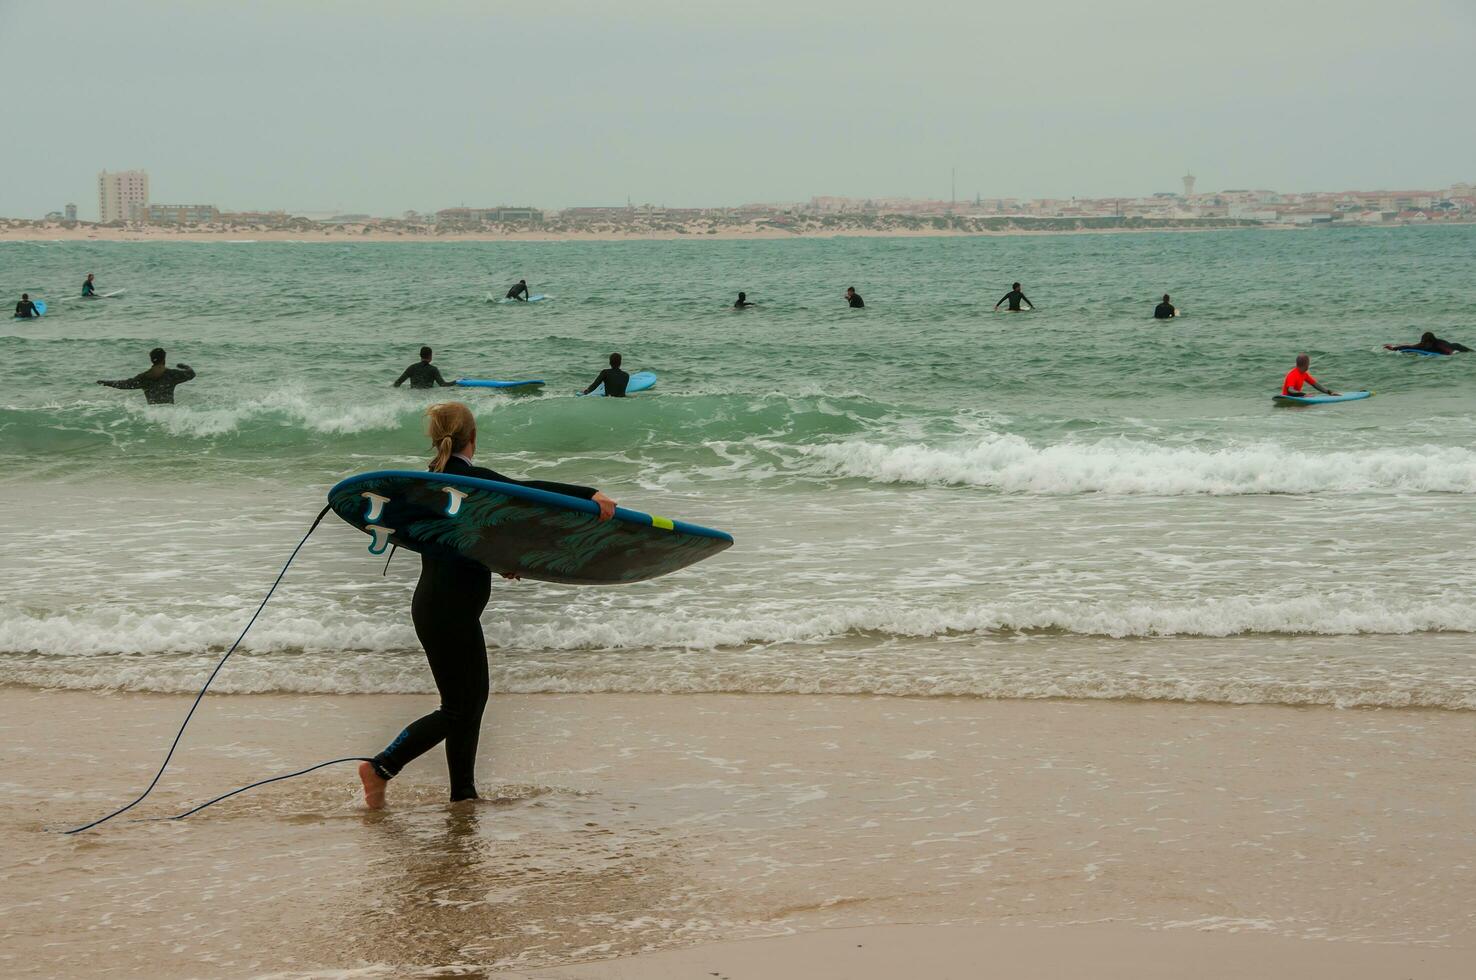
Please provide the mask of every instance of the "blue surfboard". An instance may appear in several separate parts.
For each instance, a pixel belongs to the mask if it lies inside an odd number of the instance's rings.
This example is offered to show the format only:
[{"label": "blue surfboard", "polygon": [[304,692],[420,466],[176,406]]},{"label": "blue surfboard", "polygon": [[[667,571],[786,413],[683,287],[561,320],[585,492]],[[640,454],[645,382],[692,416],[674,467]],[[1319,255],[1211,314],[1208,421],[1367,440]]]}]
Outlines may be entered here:
[{"label": "blue surfboard", "polygon": [[[658,377],[654,372],[644,371],[632,374],[629,379],[626,391],[627,395],[647,390],[655,386]],[[588,394],[592,397],[605,397],[605,392],[603,383]]]},{"label": "blue surfboard", "polygon": [[518,380],[514,381],[471,379],[459,379],[452,383],[458,386],[467,387],[476,387],[502,389],[541,386],[545,384],[544,380]]},{"label": "blue surfboard", "polygon": [[523,303],[521,302],[532,303],[541,302],[550,298],[543,294],[536,294],[531,296],[526,300],[518,300],[504,296],[497,300],[500,303]]},{"label": "blue surfboard", "polygon": [[1334,396],[1322,395],[1300,396],[1278,395],[1273,396],[1273,402],[1278,405],[1316,405],[1337,403],[1367,399],[1375,393],[1371,391],[1354,391]]},{"label": "blue surfboard", "polygon": [[511,573],[528,579],[569,584],[620,584],[642,581],[673,572],[730,548],[734,538],[725,532],[620,507],[610,521],[598,521],[598,505],[584,499],[511,484],[465,476],[415,471],[378,471],[343,479],[327,493],[330,506],[344,521],[370,535],[369,553],[381,556],[391,544],[437,558],[470,560],[498,573]]},{"label": "blue surfboard", "polygon": [[1444,352],[1436,351],[1431,351],[1415,349],[1400,349],[1395,352],[1426,356],[1438,356],[1443,357],[1451,355]]}]

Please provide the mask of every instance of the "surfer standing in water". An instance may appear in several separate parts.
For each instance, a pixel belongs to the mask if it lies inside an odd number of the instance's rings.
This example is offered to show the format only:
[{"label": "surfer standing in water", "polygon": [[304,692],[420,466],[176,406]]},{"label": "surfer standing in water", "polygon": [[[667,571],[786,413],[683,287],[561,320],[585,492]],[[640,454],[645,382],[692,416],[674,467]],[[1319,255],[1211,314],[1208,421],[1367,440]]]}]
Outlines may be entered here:
[{"label": "surfer standing in water", "polygon": [[81,294],[83,298],[90,298],[95,296],[94,274],[88,273],[84,281]]},{"label": "surfer standing in water", "polygon": [[453,386],[453,383],[445,380],[437,367],[432,364],[433,350],[428,346],[423,346],[420,350],[420,361],[406,368],[392,385],[397,388],[408,379],[412,389],[427,389],[437,386]]},{"label": "surfer standing in water", "polygon": [[619,353],[612,353],[609,358],[609,367],[601,371],[596,378],[581,394],[587,395],[603,384],[606,397],[625,397],[630,377],[628,373],[621,369],[622,358]]},{"label": "surfer standing in water", "polygon": [[188,365],[181,363],[172,368],[166,366],[166,351],[162,348],[154,348],[149,354],[151,365],[149,369],[131,378],[113,381],[97,380],[96,384],[121,389],[143,389],[148,404],[174,404],[174,387],[194,379],[197,375]]},{"label": "surfer standing in water", "polygon": [[1012,283],[1012,289],[995,304],[994,309],[998,310],[999,306],[1007,301],[1009,302],[1008,310],[1012,312],[1021,312],[1021,302],[1023,302],[1033,310],[1034,306],[1022,292],[1020,282]]},{"label": "surfer standing in water", "polygon": [[[412,599],[411,614],[416,633],[425,651],[441,701],[436,710],[411,723],[371,762],[362,762],[358,769],[367,808],[384,808],[387,785],[407,764],[444,741],[452,802],[477,798],[474,773],[481,722],[489,692],[487,653],[480,618],[490,597],[491,571],[470,559],[447,559],[421,555],[421,573]],[[465,403],[446,402],[428,408],[428,434],[436,453],[428,468],[434,472],[489,479],[590,500],[600,506],[599,520],[609,520],[614,514],[616,502],[594,488],[553,482],[516,480],[472,463],[477,446],[475,418]]]},{"label": "surfer standing in water", "polygon": [[859,293],[857,293],[854,287],[847,287],[844,297],[847,301],[850,308],[864,308],[865,304],[863,299]]}]

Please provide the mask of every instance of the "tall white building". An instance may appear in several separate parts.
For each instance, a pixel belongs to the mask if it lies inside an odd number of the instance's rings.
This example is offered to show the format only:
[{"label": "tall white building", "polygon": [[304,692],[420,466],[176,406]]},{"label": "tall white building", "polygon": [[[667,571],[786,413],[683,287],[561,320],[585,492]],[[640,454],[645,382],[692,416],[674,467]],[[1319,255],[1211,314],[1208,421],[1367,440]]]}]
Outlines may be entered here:
[{"label": "tall white building", "polygon": [[98,178],[99,208],[99,222],[105,222],[141,220],[145,217],[149,202],[148,174],[141,170],[131,170],[119,172],[100,172]]},{"label": "tall white building", "polygon": [[1193,197],[1195,188],[1196,178],[1193,174],[1187,174],[1182,177],[1184,191],[1183,195],[1186,199]]}]

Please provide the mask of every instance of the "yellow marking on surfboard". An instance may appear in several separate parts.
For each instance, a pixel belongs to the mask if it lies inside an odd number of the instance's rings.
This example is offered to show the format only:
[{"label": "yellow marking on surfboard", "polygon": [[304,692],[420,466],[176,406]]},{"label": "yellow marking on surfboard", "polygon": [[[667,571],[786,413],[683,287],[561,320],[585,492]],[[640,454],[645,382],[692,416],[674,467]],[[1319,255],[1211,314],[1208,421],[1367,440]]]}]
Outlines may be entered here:
[{"label": "yellow marking on surfboard", "polygon": [[652,526],[670,531],[675,529],[671,519],[655,515],[651,515]]}]

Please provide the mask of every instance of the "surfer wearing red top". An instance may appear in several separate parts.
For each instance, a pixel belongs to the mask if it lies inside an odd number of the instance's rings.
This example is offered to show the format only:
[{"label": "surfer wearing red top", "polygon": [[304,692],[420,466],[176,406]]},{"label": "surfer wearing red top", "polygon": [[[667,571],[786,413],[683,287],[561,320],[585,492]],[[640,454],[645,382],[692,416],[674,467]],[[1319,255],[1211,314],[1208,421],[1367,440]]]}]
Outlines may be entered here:
[{"label": "surfer wearing red top", "polygon": [[1340,393],[1323,387],[1307,372],[1310,365],[1310,357],[1304,353],[1298,355],[1295,362],[1296,366],[1286,375],[1281,395],[1299,397],[1304,395],[1303,384],[1309,384],[1318,391],[1330,396],[1336,396]]}]

